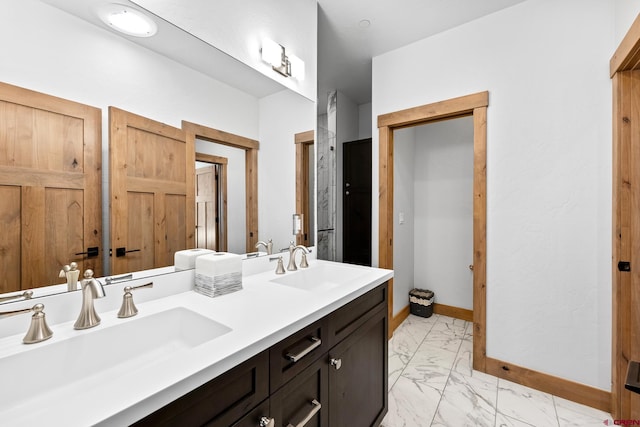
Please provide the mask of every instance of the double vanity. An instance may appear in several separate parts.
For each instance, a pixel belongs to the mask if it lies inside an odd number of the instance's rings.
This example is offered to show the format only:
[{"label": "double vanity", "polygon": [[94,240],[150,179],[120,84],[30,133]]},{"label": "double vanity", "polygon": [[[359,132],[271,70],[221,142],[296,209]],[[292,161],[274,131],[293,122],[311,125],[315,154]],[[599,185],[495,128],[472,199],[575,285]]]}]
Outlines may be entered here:
[{"label": "double vanity", "polygon": [[[307,268],[277,276],[268,256],[243,261],[243,290],[213,298],[194,292],[195,272],[190,270],[154,277],[154,288],[133,291],[139,314],[123,319],[117,317],[125,286],[135,287],[149,278],[105,286],[107,296],[94,302],[102,324],[88,330],[74,330],[73,324],[82,300],[79,291],[41,298],[53,336],[46,341],[26,346],[21,341],[29,323],[28,315],[0,320],[0,371],[5,387],[0,388],[0,418],[4,426],[33,425],[119,425],[303,426],[366,426],[379,424],[387,410],[387,283],[393,271],[311,259]],[[23,301],[18,308],[23,308],[33,302]]]}]

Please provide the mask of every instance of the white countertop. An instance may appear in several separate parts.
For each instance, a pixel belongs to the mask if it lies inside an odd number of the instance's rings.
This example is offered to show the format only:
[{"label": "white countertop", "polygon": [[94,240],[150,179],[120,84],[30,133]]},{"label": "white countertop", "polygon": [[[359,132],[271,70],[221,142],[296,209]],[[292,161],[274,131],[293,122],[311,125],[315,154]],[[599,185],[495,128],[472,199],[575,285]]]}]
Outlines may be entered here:
[{"label": "white countertop", "polygon": [[[72,337],[80,337],[95,330],[108,328],[178,307],[183,307],[227,326],[232,330],[219,337],[192,348],[176,350],[175,354],[164,354],[145,367],[121,376],[107,372],[101,375],[100,366],[96,366],[94,375],[81,383],[63,384],[47,393],[37,395],[37,399],[23,399],[20,404],[7,408],[0,403],[0,419],[3,426],[31,426],[39,424],[51,426],[127,425],[149,414],[228,370],[386,281],[394,275],[391,270],[354,266],[349,267],[362,269],[363,274],[348,284],[321,291],[308,291],[270,282],[276,275],[271,271],[243,277],[243,290],[215,298],[188,291],[136,304],[140,314],[130,319],[117,319],[116,310],[100,313],[102,324],[85,332],[73,330],[73,321],[50,325],[55,335],[48,341],[28,346],[20,344],[23,334],[0,339],[0,358],[36,349]],[[25,366],[19,379],[33,384],[34,389],[38,389],[38,378],[29,378],[29,366]],[[318,265],[335,263],[312,260],[308,272]],[[12,386],[3,380],[3,388]],[[69,363],[73,363],[73,355],[69,355]],[[47,368],[56,370],[53,364]]]}]

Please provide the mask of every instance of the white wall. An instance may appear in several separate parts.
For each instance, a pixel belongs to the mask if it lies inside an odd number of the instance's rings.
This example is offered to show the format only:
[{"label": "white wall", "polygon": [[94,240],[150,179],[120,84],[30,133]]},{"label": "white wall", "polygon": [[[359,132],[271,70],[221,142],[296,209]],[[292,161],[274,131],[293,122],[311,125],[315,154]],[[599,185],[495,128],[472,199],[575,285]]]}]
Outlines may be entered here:
[{"label": "white wall", "polygon": [[[608,74],[609,59],[614,50],[614,5],[601,0],[531,0],[380,56],[373,58],[373,124],[380,114],[489,90],[487,173],[487,356],[606,390],[610,389],[611,307],[611,85]],[[374,189],[378,189],[378,138],[374,128]],[[378,217],[378,194],[374,196],[374,219]],[[377,221],[373,223],[374,242],[378,240]],[[379,257],[374,243],[374,260]]]},{"label": "white wall", "polygon": [[242,254],[247,252],[246,247],[246,167],[245,150],[214,143],[208,141],[196,139],[196,152],[199,153],[218,156],[227,158],[227,241],[227,251],[233,253]]},{"label": "white wall", "polygon": [[292,233],[292,215],[296,212],[295,195],[296,176],[295,171],[295,151],[294,134],[315,129],[316,104],[286,89],[275,94],[259,99],[260,120],[258,166],[259,240],[273,239],[274,251],[288,247],[290,241],[295,239]]},{"label": "white wall", "polygon": [[[394,251],[393,255],[394,269],[394,277],[393,282],[394,290],[393,309],[394,315],[408,305],[408,292],[414,287],[414,262],[418,258],[414,252],[415,241],[414,213],[415,197],[414,190],[415,170],[415,128],[407,128],[396,131],[394,135],[394,214],[393,222],[394,226]],[[404,223],[400,224],[400,214],[404,216]]]},{"label": "white wall", "polygon": [[614,0],[615,10],[615,35],[614,41],[615,47],[617,47],[640,12],[640,0]]},{"label": "white wall", "polygon": [[358,105],[358,114],[359,124],[358,139],[366,139],[372,137],[372,105],[373,104],[369,103]]},{"label": "white wall", "polygon": [[[444,121],[409,129],[415,130],[415,141],[414,156],[409,160],[414,162],[414,213],[415,217],[414,244],[414,287],[434,290],[436,303],[473,310],[473,276],[468,266],[473,264],[473,118],[467,117]],[[402,144],[395,140],[394,151]],[[393,161],[399,162],[397,155]],[[399,167],[405,167],[405,163],[401,163]]]}]

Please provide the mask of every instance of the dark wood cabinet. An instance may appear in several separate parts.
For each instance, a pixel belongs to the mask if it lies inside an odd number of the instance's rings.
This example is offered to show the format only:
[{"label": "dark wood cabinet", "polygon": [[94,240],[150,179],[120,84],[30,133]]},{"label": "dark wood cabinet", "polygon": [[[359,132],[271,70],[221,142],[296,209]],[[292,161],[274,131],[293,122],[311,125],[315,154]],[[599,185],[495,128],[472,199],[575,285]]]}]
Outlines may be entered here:
[{"label": "dark wood cabinet", "polygon": [[161,426],[166,425],[224,427],[284,427],[304,423],[305,427],[369,427],[379,425],[387,411],[388,366],[387,353],[387,284],[385,283],[281,341],[245,362],[137,422],[134,426]]},{"label": "dark wood cabinet", "polygon": [[388,372],[387,341],[387,311],[386,306],[381,309],[377,309],[356,331],[330,350],[328,354],[329,366],[329,383],[330,392],[329,405],[330,411],[329,426],[374,426],[379,425],[387,411],[388,395],[388,376],[378,374]]}]

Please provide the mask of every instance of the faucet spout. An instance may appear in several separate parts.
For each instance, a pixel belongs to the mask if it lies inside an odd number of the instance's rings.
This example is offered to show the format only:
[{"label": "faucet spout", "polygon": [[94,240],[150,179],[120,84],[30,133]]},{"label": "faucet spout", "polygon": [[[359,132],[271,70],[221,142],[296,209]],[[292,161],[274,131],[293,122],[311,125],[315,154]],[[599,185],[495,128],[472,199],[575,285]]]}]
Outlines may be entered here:
[{"label": "faucet spout", "polygon": [[82,304],[81,310],[77,320],[74,325],[74,329],[87,329],[99,325],[101,320],[96,311],[94,305],[94,299],[106,296],[103,285],[98,280],[93,277],[93,271],[89,269],[84,272],[84,278],[81,282]]},{"label": "faucet spout", "polygon": [[257,249],[261,246],[264,246],[266,250],[268,255],[271,255],[273,251],[273,244],[272,239],[268,239],[270,240],[267,242],[262,241],[258,241],[255,246],[256,250]]},{"label": "faucet spout", "polygon": [[305,246],[301,245],[294,246],[292,245],[289,250],[290,255],[287,270],[292,271],[296,271],[297,267],[295,261],[295,255],[298,250],[302,250],[304,255],[309,253],[309,252],[307,248]]}]

